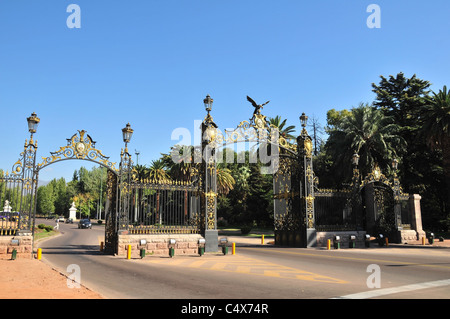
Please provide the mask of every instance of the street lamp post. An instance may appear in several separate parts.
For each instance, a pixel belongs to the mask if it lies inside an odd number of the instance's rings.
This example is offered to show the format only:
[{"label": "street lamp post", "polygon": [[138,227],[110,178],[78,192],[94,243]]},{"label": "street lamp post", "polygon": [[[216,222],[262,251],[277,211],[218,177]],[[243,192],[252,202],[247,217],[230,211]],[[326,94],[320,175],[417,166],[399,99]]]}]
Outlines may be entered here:
[{"label": "street lamp post", "polygon": [[217,125],[214,122],[210,113],[212,109],[213,100],[208,94],[203,101],[207,114],[201,125],[202,139],[201,143],[202,159],[202,163],[200,172],[201,201],[201,211],[200,228],[205,238],[206,242],[205,251],[208,252],[217,251],[218,247],[217,215],[217,187],[216,182],[217,178],[215,154],[215,142]]},{"label": "street lamp post", "polygon": [[208,116],[209,114],[212,109],[213,100],[210,96],[209,93],[203,101],[205,106],[205,108],[208,113]]},{"label": "street lamp post", "polygon": [[40,122],[40,120],[37,116],[35,112],[33,112],[30,117],[27,118],[28,128],[28,130],[31,134],[31,140],[33,135],[35,132],[36,134],[37,127]]},{"label": "street lamp post", "polygon": [[131,127],[129,123],[127,123],[125,128],[122,129],[123,139],[123,140],[125,144],[125,152],[128,152],[127,145],[130,141],[134,131]]},{"label": "street lamp post", "polygon": [[[38,125],[41,122],[34,111],[27,119],[28,129],[30,136],[30,140],[25,142],[23,157],[20,166],[16,168],[16,172],[20,172],[22,175],[22,187],[20,205],[19,212],[20,210],[19,224],[19,228],[24,228],[26,222],[26,228],[25,232],[31,231],[31,234],[34,238],[34,232],[37,198],[37,190],[38,172],[36,169],[36,160],[37,142],[33,140],[33,134],[36,133]],[[30,198],[28,201],[27,197]]]},{"label": "street lamp post", "polygon": [[299,181],[291,184],[291,192],[293,193],[297,192],[299,195],[297,198],[298,202],[293,205],[299,205],[300,217],[300,226],[301,238],[293,245],[305,247],[313,247],[317,245],[317,240],[315,224],[314,191],[314,176],[312,154],[313,150],[312,143],[312,139],[309,135],[306,129],[308,117],[303,112],[299,119],[300,119],[302,130],[300,134],[297,138],[297,155],[298,171]]},{"label": "street lamp post", "polygon": [[131,155],[128,151],[128,144],[130,141],[134,132],[134,131],[128,122],[123,130],[122,128],[123,141],[125,144],[125,149],[121,153],[121,160],[119,170],[119,180],[118,187],[119,185],[118,207],[117,211],[120,215],[117,221],[118,225],[116,223],[117,230],[124,227],[127,228],[129,216],[130,190],[131,173],[132,165]]}]

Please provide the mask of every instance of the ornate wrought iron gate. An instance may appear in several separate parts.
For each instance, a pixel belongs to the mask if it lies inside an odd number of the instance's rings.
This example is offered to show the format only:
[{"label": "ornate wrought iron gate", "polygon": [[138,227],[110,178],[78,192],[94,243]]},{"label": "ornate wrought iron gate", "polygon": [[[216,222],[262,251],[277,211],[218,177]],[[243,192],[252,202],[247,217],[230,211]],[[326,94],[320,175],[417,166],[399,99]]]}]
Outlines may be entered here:
[{"label": "ornate wrought iron gate", "polygon": [[[274,175],[274,203],[275,235],[275,244],[284,245],[299,247],[310,247],[316,245],[315,212],[315,201],[314,176],[312,158],[312,140],[306,131],[307,116],[303,113],[300,119],[302,126],[302,130],[296,141],[296,146],[285,147],[280,149],[280,163],[278,171]],[[280,139],[280,146],[285,143]]]},{"label": "ornate wrought iron gate", "polygon": [[[316,246],[316,230],[326,231],[332,228],[361,229],[369,228],[375,223],[370,219],[378,216],[368,210],[367,193],[373,191],[376,204],[376,212],[386,211],[385,215],[393,218],[397,231],[405,224],[404,213],[408,194],[403,194],[397,178],[391,183],[377,170],[361,181],[357,167],[355,167],[352,187],[346,191],[319,190],[314,174],[312,156],[312,140],[306,130],[307,116],[303,113],[301,117],[302,131],[295,141],[289,141],[278,134],[278,130],[270,126],[261,111],[263,104],[259,105],[249,98],[255,108],[252,118],[248,121],[242,121],[235,130],[220,132],[211,115],[213,101],[208,95],[204,101],[207,114],[201,125],[202,138],[201,151],[201,160],[196,167],[197,177],[193,183],[151,181],[139,179],[133,170],[133,163],[127,147],[133,131],[128,124],[122,131],[125,145],[120,154],[119,168],[95,147],[95,143],[85,130],[80,131],[67,140],[68,144],[36,164],[37,142],[32,138],[40,121],[34,113],[28,118],[30,139],[25,141],[24,151],[20,154],[20,158],[13,166],[12,172],[0,175],[0,201],[8,200],[18,212],[17,217],[12,216],[17,222],[8,226],[14,231],[33,231],[36,208],[36,199],[39,171],[47,166],[60,161],[71,159],[87,160],[108,168],[107,183],[105,251],[117,252],[118,234],[123,231],[133,234],[140,233],[194,233],[203,235],[207,242],[206,251],[217,251],[218,245],[217,214],[217,166],[216,152],[219,147],[240,142],[258,143],[260,155],[264,154],[265,173],[273,174],[275,243],[300,247]],[[366,214],[360,213],[365,205]],[[384,183],[389,187],[378,186]]]},{"label": "ornate wrought iron gate", "polygon": [[37,185],[37,177],[33,170],[35,163],[36,143],[31,137],[29,142],[25,141],[24,151],[20,155],[20,159],[12,166],[12,172],[0,173],[0,203],[3,205],[2,224],[0,228],[0,235],[16,235],[19,231],[30,232],[34,224],[34,208],[36,203]]},{"label": "ornate wrought iron gate", "polygon": [[[0,200],[7,205],[3,208],[9,210],[7,231],[3,231],[4,225],[0,225],[0,235],[14,235],[18,232],[24,232],[34,234],[38,182],[40,170],[54,163],[70,159],[87,160],[108,168],[107,190],[105,249],[114,252],[117,238],[117,233],[119,222],[118,211],[127,209],[125,192],[124,192],[127,174],[121,174],[130,168],[131,158],[125,156],[123,150],[121,156],[120,170],[116,169],[116,163],[112,162],[95,147],[95,142],[83,129],[67,140],[66,146],[60,147],[58,151],[51,152],[50,156],[42,158],[42,162],[36,164],[37,142],[33,137],[40,120],[34,112],[27,120],[30,134],[30,140],[25,140],[25,145],[18,161],[13,165],[11,173],[0,174]],[[126,151],[126,142],[125,137],[131,138],[129,124],[123,130]]]},{"label": "ornate wrought iron gate", "polygon": [[[303,113],[300,119],[302,126],[302,132],[296,141],[289,141],[279,135],[278,128],[269,125],[261,110],[266,103],[259,105],[250,98],[246,97],[255,108],[253,115],[249,121],[243,121],[232,131],[219,132],[210,114],[212,101],[208,95],[204,101],[208,113],[202,124],[202,134],[203,138],[202,151],[210,156],[203,158],[200,182],[207,181],[199,188],[206,191],[202,197],[202,209],[207,217],[206,229],[211,230],[216,229],[216,209],[215,160],[214,153],[217,148],[240,142],[255,143],[259,145],[259,157],[262,162],[269,165],[264,168],[266,174],[273,174],[274,204],[275,244],[292,245],[302,247],[312,246],[316,245],[314,202],[314,176],[312,162],[312,140],[306,130],[307,116]],[[217,230],[214,235],[217,239]]]}]

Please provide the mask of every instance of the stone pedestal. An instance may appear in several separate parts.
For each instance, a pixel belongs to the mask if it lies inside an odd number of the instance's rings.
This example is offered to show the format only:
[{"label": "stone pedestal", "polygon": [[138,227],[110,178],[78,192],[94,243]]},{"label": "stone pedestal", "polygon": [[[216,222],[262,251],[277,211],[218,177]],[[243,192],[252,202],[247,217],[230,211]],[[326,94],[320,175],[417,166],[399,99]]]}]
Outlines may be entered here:
[{"label": "stone pedestal", "polygon": [[307,247],[316,247],[317,245],[317,236],[316,229],[307,229],[306,234],[307,241],[306,243]]},{"label": "stone pedestal", "polygon": [[410,215],[411,225],[411,229],[416,231],[417,240],[421,240],[421,238],[426,236],[425,232],[423,231],[422,224],[421,211],[420,202],[421,196],[417,194],[411,194],[409,198]]},{"label": "stone pedestal", "polygon": [[219,250],[218,243],[218,230],[205,230],[205,252],[216,252]]},{"label": "stone pedestal", "polygon": [[74,220],[75,222],[76,218],[76,210],[77,212],[75,205],[75,204],[73,201],[71,208],[69,210],[69,217],[67,218]]}]

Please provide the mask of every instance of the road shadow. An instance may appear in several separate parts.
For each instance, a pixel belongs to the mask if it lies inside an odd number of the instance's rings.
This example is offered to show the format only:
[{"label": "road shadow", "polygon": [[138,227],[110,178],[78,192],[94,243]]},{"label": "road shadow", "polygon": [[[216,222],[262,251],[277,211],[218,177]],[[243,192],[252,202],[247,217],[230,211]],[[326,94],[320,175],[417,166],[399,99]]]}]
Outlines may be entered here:
[{"label": "road shadow", "polygon": [[105,255],[105,253],[101,252],[99,245],[65,245],[62,246],[41,247],[43,255]]}]

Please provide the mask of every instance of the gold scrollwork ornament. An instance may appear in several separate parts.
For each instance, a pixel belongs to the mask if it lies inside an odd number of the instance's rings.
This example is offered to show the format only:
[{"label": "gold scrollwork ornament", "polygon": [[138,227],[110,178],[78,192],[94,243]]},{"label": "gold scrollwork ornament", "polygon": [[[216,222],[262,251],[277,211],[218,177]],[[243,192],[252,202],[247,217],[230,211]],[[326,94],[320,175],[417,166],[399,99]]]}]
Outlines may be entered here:
[{"label": "gold scrollwork ornament", "polygon": [[311,157],[312,155],[312,142],[311,140],[307,138],[304,143],[305,153],[307,157]]}]

